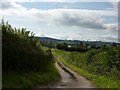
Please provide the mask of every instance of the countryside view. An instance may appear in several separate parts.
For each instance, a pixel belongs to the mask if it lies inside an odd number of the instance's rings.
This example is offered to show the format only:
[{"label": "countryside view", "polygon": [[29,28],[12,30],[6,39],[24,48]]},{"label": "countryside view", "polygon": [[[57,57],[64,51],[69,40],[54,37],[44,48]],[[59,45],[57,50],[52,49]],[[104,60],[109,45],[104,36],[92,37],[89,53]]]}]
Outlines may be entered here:
[{"label": "countryside view", "polygon": [[1,48],[2,54],[2,89],[11,88],[23,89],[24,88],[30,88],[34,90],[43,88],[54,89],[64,88],[68,89],[72,88],[74,90],[77,88],[81,89],[86,88],[92,89],[97,88],[116,88],[120,89],[120,55],[119,53],[120,49],[120,45],[118,32],[119,28],[119,4],[117,0],[105,0],[93,2],[89,0],[84,0],[86,1],[80,0],[2,0],[0,3],[0,30],[2,35],[1,39],[2,43],[2,50]]}]

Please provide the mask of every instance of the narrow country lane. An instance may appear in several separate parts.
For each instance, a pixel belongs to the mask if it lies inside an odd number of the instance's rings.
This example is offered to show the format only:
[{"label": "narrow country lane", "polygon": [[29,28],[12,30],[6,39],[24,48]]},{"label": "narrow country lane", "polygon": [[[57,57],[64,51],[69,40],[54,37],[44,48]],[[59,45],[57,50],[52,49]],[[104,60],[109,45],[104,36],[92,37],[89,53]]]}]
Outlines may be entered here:
[{"label": "narrow country lane", "polygon": [[59,62],[60,63],[55,62],[55,65],[59,72],[61,76],[61,81],[57,82],[58,83],[53,83],[48,85],[47,88],[95,88],[93,84],[92,86],[92,83],[88,80],[82,76],[81,76],[74,71],[65,66],[59,59],[59,58],[56,57],[57,60],[58,58]]}]

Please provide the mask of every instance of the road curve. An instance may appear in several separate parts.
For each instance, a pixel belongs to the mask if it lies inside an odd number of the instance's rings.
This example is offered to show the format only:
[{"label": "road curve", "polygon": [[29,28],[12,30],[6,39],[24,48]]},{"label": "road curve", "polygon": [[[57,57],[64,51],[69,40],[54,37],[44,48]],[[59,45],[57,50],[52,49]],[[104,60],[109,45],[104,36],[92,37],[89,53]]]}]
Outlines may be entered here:
[{"label": "road curve", "polygon": [[48,85],[48,88],[95,88],[93,84],[88,80],[74,71],[65,66],[59,59],[58,57],[55,58],[59,60],[59,63],[55,62],[55,65],[59,72],[61,76],[61,81],[56,83],[55,82],[53,86],[53,84]]}]

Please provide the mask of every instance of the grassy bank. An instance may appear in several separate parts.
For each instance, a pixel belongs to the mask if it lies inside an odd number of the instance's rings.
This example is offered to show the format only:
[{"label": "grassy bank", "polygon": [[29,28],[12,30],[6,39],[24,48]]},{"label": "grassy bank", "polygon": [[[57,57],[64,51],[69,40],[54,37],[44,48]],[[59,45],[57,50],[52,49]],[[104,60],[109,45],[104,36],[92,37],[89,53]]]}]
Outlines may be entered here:
[{"label": "grassy bank", "polygon": [[[80,53],[76,52],[69,52],[58,50],[52,50],[55,56],[57,56],[61,59],[64,64],[80,74],[81,75],[85,77],[91,81],[92,81],[92,82],[96,87],[103,88],[120,88],[120,84],[119,73],[116,69],[114,72],[111,68],[111,72],[107,72],[103,74],[98,73],[96,69],[96,72],[95,69],[92,68],[93,69],[92,72],[90,68],[92,67],[93,64],[91,62],[91,66],[87,65],[89,64],[86,64],[87,57],[88,59],[87,55],[91,52]],[[111,74],[109,73],[113,73],[111,75],[107,75],[106,73]],[[104,56],[103,54],[102,59]],[[99,58],[101,58],[100,56]],[[95,68],[95,66],[93,67]],[[106,68],[108,68],[107,66]],[[100,70],[99,71],[100,73]],[[119,74],[116,74],[117,73]]]},{"label": "grassy bank", "polygon": [[43,47],[38,39],[35,38],[33,32],[28,31],[24,28],[20,29],[13,28],[10,24],[2,22],[0,25],[0,27],[2,31],[2,71],[3,75],[2,79],[3,83],[2,82],[3,88],[26,88],[32,87],[36,88],[36,87],[41,85],[46,84],[52,81],[56,81],[59,80],[60,77],[55,67],[54,62],[54,58],[52,54],[50,49],[46,48]]},{"label": "grassy bank", "polygon": [[54,65],[50,67],[52,69],[46,72],[37,72],[39,71],[35,72],[17,72],[7,73],[3,74],[3,88],[38,88],[43,85],[48,85],[46,84],[53,82],[51,83],[58,81],[60,76],[59,75],[59,74],[55,68]]}]

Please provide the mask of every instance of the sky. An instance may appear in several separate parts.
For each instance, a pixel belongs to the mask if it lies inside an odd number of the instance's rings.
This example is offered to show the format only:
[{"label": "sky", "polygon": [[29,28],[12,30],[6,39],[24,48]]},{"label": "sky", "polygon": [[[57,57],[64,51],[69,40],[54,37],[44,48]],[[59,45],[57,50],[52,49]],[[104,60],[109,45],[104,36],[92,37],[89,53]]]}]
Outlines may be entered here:
[{"label": "sky", "polygon": [[5,1],[0,1],[0,19],[4,18],[7,21],[13,26],[19,28],[27,28],[27,30],[34,32],[36,36],[48,37],[66,40],[76,40],[95,41],[116,42],[118,42],[118,11],[117,0],[107,0],[101,0],[101,2],[96,0],[92,0],[92,2],[89,0],[41,0],[3,0]]}]

